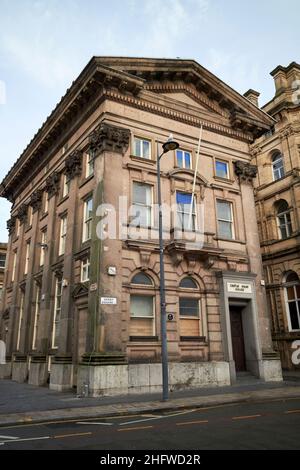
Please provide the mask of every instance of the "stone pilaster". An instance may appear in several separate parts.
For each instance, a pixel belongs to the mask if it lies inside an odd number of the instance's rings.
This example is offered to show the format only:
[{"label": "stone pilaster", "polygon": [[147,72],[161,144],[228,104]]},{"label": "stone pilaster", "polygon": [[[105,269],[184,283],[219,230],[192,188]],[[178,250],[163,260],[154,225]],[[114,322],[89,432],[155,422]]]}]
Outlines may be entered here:
[{"label": "stone pilaster", "polygon": [[77,232],[78,216],[78,177],[81,173],[82,167],[82,152],[76,151],[66,159],[65,166],[65,173],[70,183],[67,230],[63,269],[63,284],[60,325],[60,334],[58,342],[58,349],[52,364],[50,379],[50,388],[58,391],[62,391],[72,387],[73,383],[73,364],[72,343],[74,319],[74,307],[72,295],[74,288],[74,255],[75,237]]},{"label": "stone pilaster", "polygon": [[245,162],[239,161],[235,163],[235,171],[240,181],[241,197],[242,201],[245,227],[246,245],[249,258],[251,273],[256,273],[256,295],[259,326],[261,346],[263,350],[273,350],[272,342],[270,316],[267,303],[265,289],[261,284],[263,277],[262,261],[259,247],[260,245],[256,215],[253,188],[252,182],[257,173],[257,167]]},{"label": "stone pilaster", "polygon": [[30,341],[31,341],[32,325],[33,310],[35,305],[34,286],[34,270],[37,242],[38,220],[38,213],[36,210],[33,214],[32,231],[32,236],[30,242],[30,252],[28,266],[28,271],[26,277],[26,281],[24,303],[24,308],[23,323],[21,328],[20,345],[20,352],[25,355],[31,350],[31,346]]},{"label": "stone pilaster", "polygon": [[[89,295],[89,308],[88,349],[83,362],[96,364],[108,363],[112,364],[123,363],[125,356],[121,339],[122,321],[121,317],[122,271],[121,257],[122,249],[122,241],[117,239],[100,240],[100,219],[108,215],[105,211],[100,214],[99,209],[100,204],[109,204],[116,209],[116,216],[118,221],[118,213],[120,188],[119,184],[120,178],[112,178],[114,174],[120,176],[122,172],[122,157],[129,147],[130,131],[103,123],[90,135],[90,148],[95,154],[95,171],[96,187],[94,195],[94,222],[91,247],[91,283],[92,289]],[[101,297],[111,297],[117,300],[115,305],[101,305]],[[116,276],[109,276],[107,272],[108,266],[114,266],[116,270]]]},{"label": "stone pilaster", "polygon": [[41,296],[40,315],[38,327],[37,346],[37,353],[47,355],[48,351],[51,347],[51,337],[52,327],[51,320],[53,311],[51,311],[52,299],[53,273],[51,269],[51,263],[54,258],[55,242],[56,207],[56,201],[54,196],[49,199],[48,212],[47,237],[47,249],[45,253],[45,259],[43,269],[42,279]]}]

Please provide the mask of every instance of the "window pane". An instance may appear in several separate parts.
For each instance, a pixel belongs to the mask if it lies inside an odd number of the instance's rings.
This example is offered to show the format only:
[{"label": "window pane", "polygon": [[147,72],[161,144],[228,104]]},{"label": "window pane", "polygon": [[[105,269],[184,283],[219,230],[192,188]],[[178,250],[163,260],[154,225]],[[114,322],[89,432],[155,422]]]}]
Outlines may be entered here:
[{"label": "window pane", "polygon": [[199,314],[199,303],[198,299],[186,298],[180,298],[179,300],[180,316],[198,316]]},{"label": "window pane", "polygon": [[291,327],[294,331],[294,329],[298,329],[300,328],[298,315],[296,302],[290,302],[289,305],[290,319],[291,323]]},{"label": "window pane", "polygon": [[150,142],[145,140],[143,140],[143,156],[144,158],[148,158],[149,160],[150,156]]},{"label": "window pane", "polygon": [[177,150],[176,152],[177,158],[177,165],[182,168],[183,166],[183,152],[181,150]]},{"label": "window pane", "polygon": [[219,234],[221,237],[228,238],[232,239],[232,224],[229,222],[219,221],[218,226],[219,224]]},{"label": "window pane", "polygon": [[134,203],[138,203],[148,205],[146,204],[151,204],[151,187],[148,185],[144,184],[134,183],[133,186],[133,199]]},{"label": "window pane", "polygon": [[191,168],[191,157],[189,152],[185,152],[184,154],[185,158],[185,168]]},{"label": "window pane", "polygon": [[140,152],[141,144],[140,139],[135,138],[134,141],[134,155],[137,156],[141,156],[141,150]]},{"label": "window pane", "polygon": [[286,281],[287,283],[290,282],[299,282],[299,278],[296,272],[292,271],[291,272],[290,271],[286,277]]},{"label": "window pane", "polygon": [[151,296],[133,295],[132,294],[130,298],[131,310],[131,316],[152,317],[153,315],[153,297]]},{"label": "window pane", "polygon": [[287,290],[287,294],[288,300],[292,300],[295,299],[295,294],[294,287],[292,286],[290,287],[288,287]]},{"label": "window pane", "polygon": [[182,207],[185,205],[190,205],[191,203],[191,199],[192,195],[188,193],[177,192],[176,195],[176,200],[177,204],[181,205]]},{"label": "window pane", "polygon": [[216,174],[218,177],[227,178],[228,176],[228,170],[227,163],[219,161],[216,161]]},{"label": "window pane", "polygon": [[197,289],[197,285],[193,279],[189,277],[186,277],[181,280],[180,285],[181,288],[186,288]]},{"label": "window pane", "polygon": [[218,219],[220,219],[228,221],[232,221],[231,207],[231,203],[223,201],[218,200],[217,203],[217,207]]},{"label": "window pane", "polygon": [[142,273],[137,273],[133,278],[131,282],[133,284],[148,285],[152,285],[152,281],[151,280],[146,274]]}]

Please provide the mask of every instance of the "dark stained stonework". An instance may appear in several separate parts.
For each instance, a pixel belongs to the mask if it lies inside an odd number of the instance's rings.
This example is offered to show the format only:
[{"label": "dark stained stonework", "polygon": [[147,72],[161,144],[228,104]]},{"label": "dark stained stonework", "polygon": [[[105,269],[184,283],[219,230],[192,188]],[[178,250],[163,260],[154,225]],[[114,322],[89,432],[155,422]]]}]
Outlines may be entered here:
[{"label": "dark stained stonework", "polygon": [[71,180],[76,176],[80,175],[82,171],[82,152],[78,150],[76,150],[66,158],[65,162],[65,166],[64,173],[69,181],[70,180]]},{"label": "dark stained stonework", "polygon": [[236,161],[235,163],[234,161],[235,172],[237,176],[239,176],[240,180],[251,183],[254,178],[256,177],[257,173],[257,166],[252,164],[241,161]]},{"label": "dark stained stonework", "polygon": [[17,213],[17,217],[19,220],[21,224],[25,223],[27,219],[28,211],[28,205],[26,204],[22,204],[19,209]]},{"label": "dark stained stonework", "polygon": [[90,149],[94,154],[95,158],[99,154],[104,151],[110,151],[123,154],[128,148],[130,140],[130,133],[129,129],[121,128],[104,123],[102,123],[90,134],[89,139]]},{"label": "dark stained stonework", "polygon": [[43,192],[42,190],[37,190],[33,192],[30,199],[29,204],[32,208],[33,212],[35,212],[41,209],[42,204]]},{"label": "dark stained stonework", "polygon": [[48,194],[49,199],[50,198],[56,194],[58,193],[59,189],[60,178],[58,172],[53,172],[47,179],[45,189]]},{"label": "dark stained stonework", "polygon": [[16,217],[12,216],[7,222],[7,228],[10,236],[13,232],[14,232],[16,224]]}]

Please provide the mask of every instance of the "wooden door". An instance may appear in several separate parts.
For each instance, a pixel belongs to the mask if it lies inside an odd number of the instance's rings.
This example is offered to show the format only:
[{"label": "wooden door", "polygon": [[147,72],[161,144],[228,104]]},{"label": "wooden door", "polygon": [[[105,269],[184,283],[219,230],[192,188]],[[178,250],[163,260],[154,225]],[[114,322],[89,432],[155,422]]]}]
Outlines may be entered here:
[{"label": "wooden door", "polygon": [[244,340],[242,323],[242,319],[241,308],[234,307],[230,307],[231,330],[232,340],[233,358],[235,362],[235,366],[237,372],[246,370],[246,364],[245,355]]}]

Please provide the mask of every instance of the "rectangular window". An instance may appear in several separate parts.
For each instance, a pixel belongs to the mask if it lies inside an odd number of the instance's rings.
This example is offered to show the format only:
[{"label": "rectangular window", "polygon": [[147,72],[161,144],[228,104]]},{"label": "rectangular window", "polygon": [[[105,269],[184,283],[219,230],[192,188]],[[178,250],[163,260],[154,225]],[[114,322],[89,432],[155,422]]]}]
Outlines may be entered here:
[{"label": "rectangular window", "polygon": [[35,350],[37,346],[38,327],[40,314],[41,291],[39,284],[38,286],[37,284],[36,289],[35,305],[34,322],[33,330],[32,349]]},{"label": "rectangular window", "polygon": [[3,293],[3,284],[0,284],[0,301],[1,301]]},{"label": "rectangular window", "polygon": [[91,239],[92,235],[92,231],[93,211],[93,200],[94,199],[90,198],[84,202],[84,209],[83,230],[83,242],[84,242]]},{"label": "rectangular window", "polygon": [[66,241],[67,229],[67,216],[65,216],[61,218],[60,225],[60,231],[59,250],[59,255],[63,255],[65,252]]},{"label": "rectangular window", "polygon": [[13,260],[12,275],[12,282],[16,281],[15,280],[16,274],[17,258],[17,251],[15,251],[13,256]]},{"label": "rectangular window", "polygon": [[187,151],[184,151],[179,149],[177,150],[176,151],[176,156],[177,166],[181,167],[179,168],[191,169],[191,161],[192,163],[191,153]]},{"label": "rectangular window", "polygon": [[66,176],[68,175],[63,175],[63,197],[65,197],[69,194],[70,190],[70,179]]},{"label": "rectangular window", "polygon": [[61,311],[62,289],[62,278],[61,276],[57,278],[56,279],[56,287],[55,294],[54,313],[53,319],[52,338],[52,348],[57,348],[58,346],[58,341],[60,330]]},{"label": "rectangular window", "polygon": [[154,317],[154,300],[153,296],[141,295],[130,295],[130,313],[131,317],[130,328],[130,337],[143,337],[154,336],[155,332]]},{"label": "rectangular window", "polygon": [[33,210],[32,206],[29,206],[28,209],[28,223],[29,227],[31,227],[33,222]]},{"label": "rectangular window", "polygon": [[40,266],[43,266],[45,262],[45,257],[47,246],[47,231],[45,230],[44,229],[41,233],[41,241],[40,262]]},{"label": "rectangular window", "polygon": [[21,333],[23,324],[24,310],[24,294],[22,291],[21,295],[20,304],[19,317],[18,326],[17,339],[16,350],[19,350],[20,348]]},{"label": "rectangular window", "polygon": [[44,213],[46,214],[48,211],[49,205],[48,194],[46,191],[44,194]]},{"label": "rectangular window", "polygon": [[221,178],[228,179],[229,177],[229,172],[228,163],[223,161],[217,160],[215,162],[215,168],[216,176]]},{"label": "rectangular window", "polygon": [[190,298],[180,298],[179,301],[179,306],[180,316],[189,317],[198,317],[199,315],[199,303],[198,299]]},{"label": "rectangular window", "polygon": [[89,281],[90,277],[90,260],[91,259],[87,258],[81,261],[81,282],[85,282]]},{"label": "rectangular window", "polygon": [[218,229],[218,233],[219,237],[231,239],[235,238],[234,237],[233,222],[232,203],[230,202],[221,200],[217,200],[217,209]]},{"label": "rectangular window", "polygon": [[26,242],[26,250],[25,261],[24,274],[26,275],[28,272],[29,263],[30,253],[30,240]]},{"label": "rectangular window", "polygon": [[16,220],[16,230],[15,228],[16,232],[16,236],[19,237],[20,233],[20,222],[18,218]]},{"label": "rectangular window", "polygon": [[192,193],[187,193],[176,191],[177,217],[177,221],[176,226],[182,230],[182,231],[187,230],[195,231],[196,227],[196,221],[195,200],[195,196],[192,204]]},{"label": "rectangular window", "polygon": [[136,226],[150,227],[152,223],[152,187],[151,185],[135,182],[133,184],[133,214],[135,218]]},{"label": "rectangular window", "polygon": [[6,255],[4,254],[0,254],[0,268],[4,269],[6,265]]},{"label": "rectangular window", "polygon": [[94,175],[94,157],[93,152],[90,151],[85,153],[86,171],[86,178],[90,177],[90,176]]},{"label": "rectangular window", "polygon": [[147,159],[151,159],[151,142],[148,140],[134,137],[134,156]]}]

